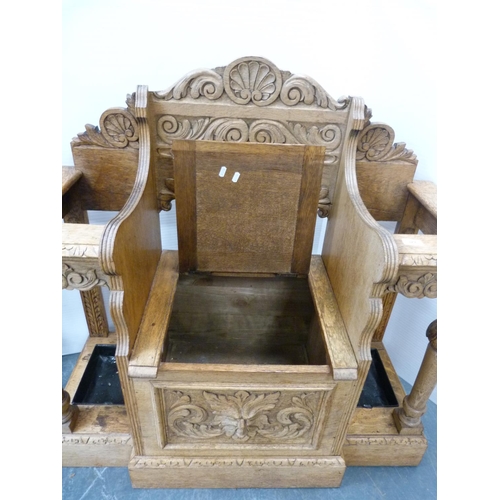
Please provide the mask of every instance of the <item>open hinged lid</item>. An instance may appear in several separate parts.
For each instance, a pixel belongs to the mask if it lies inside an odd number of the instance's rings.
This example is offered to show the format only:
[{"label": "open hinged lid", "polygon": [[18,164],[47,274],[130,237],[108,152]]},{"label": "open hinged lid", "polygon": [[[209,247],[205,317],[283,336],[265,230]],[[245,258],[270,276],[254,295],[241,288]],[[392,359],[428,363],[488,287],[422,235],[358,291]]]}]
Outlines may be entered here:
[{"label": "open hinged lid", "polygon": [[305,274],[309,270],[325,148],[316,146],[177,140],[173,142],[179,257],[179,272],[200,271],[204,272]]}]

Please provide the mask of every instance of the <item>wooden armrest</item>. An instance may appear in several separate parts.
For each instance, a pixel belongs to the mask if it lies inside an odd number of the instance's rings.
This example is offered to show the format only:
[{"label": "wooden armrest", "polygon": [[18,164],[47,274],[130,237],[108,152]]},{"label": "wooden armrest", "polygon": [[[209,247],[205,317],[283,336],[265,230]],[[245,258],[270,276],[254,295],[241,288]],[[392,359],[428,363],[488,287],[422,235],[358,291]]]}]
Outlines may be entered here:
[{"label": "wooden armrest", "polygon": [[318,317],[319,325],[324,340],[328,358],[332,368],[333,376],[334,380],[356,380],[358,364],[353,350],[334,294],[327,274],[321,256],[317,255],[313,255],[311,259],[310,269],[308,277],[312,297]]},{"label": "wooden armrest", "polygon": [[414,181],[408,185],[408,190],[433,217],[437,219],[437,186],[433,182],[427,181]]},{"label": "wooden armrest", "polygon": [[83,173],[73,167],[62,166],[62,195],[66,194],[73,185],[79,180]]},{"label": "wooden armrest", "polygon": [[400,275],[402,270],[413,269],[428,270],[437,271],[437,235],[413,235],[395,234],[394,237],[398,248],[399,258],[399,265]]},{"label": "wooden armrest", "polygon": [[128,372],[130,377],[149,378],[156,378],[157,373],[160,362],[172,309],[173,302],[178,278],[178,255],[176,251],[166,251],[162,252],[144,314],[129,364]]},{"label": "wooden armrest", "polygon": [[62,289],[87,291],[97,286],[108,285],[108,278],[103,272],[99,263],[99,251],[101,239],[104,231],[104,225],[94,225],[66,223],[62,225]]},{"label": "wooden armrest", "polygon": [[399,264],[397,280],[394,284],[388,287],[388,291],[399,293],[409,298],[421,298],[425,297],[432,298],[437,298],[437,235],[413,235],[395,234],[394,238],[398,248],[399,258]]},{"label": "wooden armrest", "polygon": [[104,225],[98,225],[80,224],[66,223],[62,225],[62,254],[63,258],[82,258],[89,259],[98,258],[99,247],[101,238],[104,231]]}]

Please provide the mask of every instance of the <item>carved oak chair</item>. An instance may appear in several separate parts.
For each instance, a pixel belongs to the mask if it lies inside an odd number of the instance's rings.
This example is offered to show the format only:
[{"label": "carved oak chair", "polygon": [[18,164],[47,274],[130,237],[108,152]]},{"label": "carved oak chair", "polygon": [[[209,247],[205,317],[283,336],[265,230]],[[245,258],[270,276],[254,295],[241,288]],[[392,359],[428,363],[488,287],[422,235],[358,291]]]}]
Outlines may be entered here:
[{"label": "carved oak chair", "polygon": [[[108,286],[115,334],[104,327],[91,334],[63,395],[63,464],[69,466],[128,466],[135,487],[289,487],[340,486],[346,465],[418,465],[427,446],[420,419],[435,382],[437,327],[434,323],[427,332],[431,342],[412,394],[406,396],[383,345],[383,335],[397,292],[412,297],[435,297],[437,271],[435,190],[430,183],[413,182],[417,158],[402,144],[394,144],[394,132],[386,125],[370,123],[371,112],[357,96],[334,100],[311,78],[282,71],[265,58],[253,57],[238,59],[222,69],[194,71],[164,92],[150,92],[142,85],[127,100],[127,109],[113,108],[101,115],[100,129],[89,126],[72,144],[75,168],[67,170],[63,188],[63,287],[80,289],[84,301],[101,286]],[[92,376],[100,368],[95,351],[108,346],[114,351],[100,356],[118,367],[118,402],[85,400],[82,394],[92,392]],[[179,251],[162,251],[158,211],[168,210],[176,199]],[[101,228],[84,224],[86,209],[116,210],[119,214]],[[316,214],[328,218],[322,254],[311,256]],[[86,318],[103,317],[102,299],[93,294]],[[377,221],[397,221],[396,234],[389,233]]]}]

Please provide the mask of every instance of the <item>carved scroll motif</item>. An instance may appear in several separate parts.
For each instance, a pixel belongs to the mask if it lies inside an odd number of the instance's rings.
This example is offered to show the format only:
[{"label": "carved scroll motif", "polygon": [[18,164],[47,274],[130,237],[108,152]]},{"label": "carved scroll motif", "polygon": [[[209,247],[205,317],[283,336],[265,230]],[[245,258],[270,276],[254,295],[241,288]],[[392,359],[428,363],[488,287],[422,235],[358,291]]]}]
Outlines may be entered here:
[{"label": "carved scroll motif", "polygon": [[[129,146],[137,150],[138,146],[138,125],[136,119],[129,110],[122,108],[110,108],[101,115],[100,122],[100,128],[89,124],[85,125],[86,131],[78,134],[78,137],[73,139],[72,146],[75,147],[88,145],[97,146],[108,148],[124,148]],[[127,104],[130,106],[133,102],[132,97],[128,95]]]},{"label": "carved scroll motif", "polygon": [[[281,122],[267,119],[249,120],[234,118],[214,118],[204,117],[200,118],[180,117],[169,115],[164,115],[157,120],[157,133],[160,141],[158,151],[159,156],[172,158],[171,146],[174,139],[180,139],[225,141],[232,142],[251,142],[281,144],[300,144],[325,146],[325,165],[334,165],[338,163],[339,157],[337,150],[341,144],[342,136],[341,128],[334,124],[321,124],[315,125],[292,122]],[[160,206],[167,211],[171,209],[171,202],[175,197],[172,179],[166,179],[165,188],[161,190],[159,197]],[[324,185],[321,190],[318,212],[319,217],[327,217],[331,202],[328,196],[328,188]]]},{"label": "carved scroll motif", "polygon": [[376,162],[401,161],[417,165],[417,160],[416,156],[412,150],[408,150],[405,143],[394,143],[395,134],[393,129],[389,126],[384,124],[371,124],[362,130],[359,136],[356,157],[357,161],[371,161]]},{"label": "carved scroll motif", "polygon": [[216,100],[220,98],[224,90],[223,78],[220,74],[213,70],[204,69],[202,70],[196,70],[189,73],[185,76],[172,87],[164,91],[154,92],[154,96],[159,99],[166,100],[181,100],[187,96],[196,99],[202,96],[211,100]]},{"label": "carved scroll motif", "polygon": [[425,297],[432,298],[437,298],[437,275],[433,273],[429,273],[417,278],[409,277],[404,275],[400,276],[398,280],[395,284],[388,287],[386,291],[400,293],[409,298],[421,298]]},{"label": "carved scroll motif", "polygon": [[62,289],[86,291],[96,286],[101,286],[106,285],[105,281],[97,277],[96,270],[90,270],[85,273],[80,273],[76,271],[68,265],[63,263],[62,272]]},{"label": "carved scroll motif", "polygon": [[227,66],[214,69],[197,70],[189,73],[172,87],[164,91],[154,92],[155,98],[163,100],[181,100],[185,98],[216,100],[226,95],[232,102],[241,105],[253,104],[257,106],[267,106],[278,100],[288,106],[295,106],[299,104],[327,109],[338,110],[347,108],[350,102],[350,98],[342,97],[337,101],[327,94],[325,90],[313,79],[304,75],[293,75],[287,71],[281,71],[269,60],[257,57],[244,57],[234,61]]},{"label": "carved scroll motif", "polygon": [[310,433],[315,421],[314,409],[310,402],[316,400],[315,394],[301,394],[285,400],[280,392],[268,393],[250,393],[246,391],[238,391],[233,394],[219,394],[203,391],[202,396],[194,402],[192,397],[180,392],[175,392],[176,401],[170,405],[168,416],[168,427],[170,432],[180,437],[194,439],[208,439],[217,438],[230,439],[241,443],[252,441],[259,437],[267,440],[296,439]]},{"label": "carved scroll motif", "polygon": [[164,115],[157,121],[157,131],[160,141],[164,143],[167,147],[159,147],[159,155],[166,157],[172,157],[171,148],[172,141],[176,139],[207,140],[238,142],[254,142],[265,143],[318,145],[326,147],[325,164],[337,164],[339,156],[336,152],[342,140],[342,131],[336,124],[323,124],[315,125],[292,122],[281,122],[273,120],[262,119],[245,121],[237,118],[198,118],[178,117],[171,115]]},{"label": "carved scroll motif", "polygon": [[292,107],[300,102],[308,105],[315,104],[319,107],[335,110],[345,109],[348,105],[350,101],[347,97],[342,97],[337,101],[327,94],[325,90],[312,78],[304,75],[293,75],[284,82],[280,95],[282,102]]}]

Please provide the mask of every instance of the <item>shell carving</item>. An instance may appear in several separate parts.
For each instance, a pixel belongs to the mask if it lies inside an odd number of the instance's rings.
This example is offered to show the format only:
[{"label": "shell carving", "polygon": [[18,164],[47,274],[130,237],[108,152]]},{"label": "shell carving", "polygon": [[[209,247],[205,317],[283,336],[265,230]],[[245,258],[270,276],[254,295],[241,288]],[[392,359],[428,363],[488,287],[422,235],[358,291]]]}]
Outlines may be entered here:
[{"label": "shell carving", "polygon": [[224,76],[225,90],[231,99],[238,104],[246,104],[251,101],[258,106],[264,106],[270,104],[275,101],[278,96],[281,89],[282,79],[280,71],[268,61],[256,59],[246,60],[241,58],[225,68]]},{"label": "shell carving", "polygon": [[377,162],[392,161],[399,160],[417,165],[417,161],[416,156],[412,150],[408,150],[405,143],[394,143],[395,135],[394,130],[386,124],[379,124],[375,123],[369,125],[363,129],[358,138],[356,158],[359,161],[372,161]]}]

